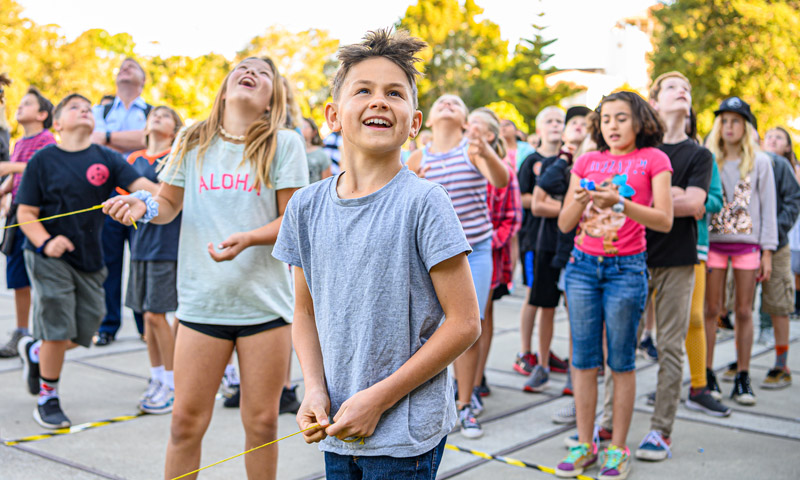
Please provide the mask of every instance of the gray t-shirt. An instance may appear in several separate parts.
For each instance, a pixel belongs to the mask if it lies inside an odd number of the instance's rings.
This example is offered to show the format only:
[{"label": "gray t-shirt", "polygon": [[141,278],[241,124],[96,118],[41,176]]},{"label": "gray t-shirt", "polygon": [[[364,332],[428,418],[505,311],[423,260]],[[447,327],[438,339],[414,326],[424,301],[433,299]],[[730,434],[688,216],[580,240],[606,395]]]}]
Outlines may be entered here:
[{"label": "gray t-shirt", "polygon": [[[444,313],[436,295],[429,273],[432,267],[461,253],[471,251],[447,193],[440,185],[421,179],[404,167],[393,179],[378,191],[362,198],[340,199],[335,188],[341,174],[323,180],[298,191],[289,202],[273,254],[278,259],[303,269],[312,297],[331,408],[331,419],[346,399],[391,375],[419,350],[441,324]],[[413,391],[384,413],[373,435],[361,442],[347,443],[330,436],[321,443],[321,450],[344,455],[410,457],[432,450],[457,422],[452,387],[445,369]]]},{"label": "gray t-shirt", "polygon": [[309,183],[314,183],[321,180],[322,172],[333,164],[327,152],[321,148],[317,149],[307,153],[309,172]]},{"label": "gray t-shirt", "polygon": [[[244,161],[244,144],[234,144],[215,137],[199,163],[197,159],[197,148],[188,151],[179,165],[169,164],[158,176],[161,181],[184,189],[182,223],[178,251],[178,310],[175,317],[194,323],[241,326],[260,324],[281,317],[290,323],[293,315],[293,295],[288,267],[271,256],[272,245],[258,245],[247,248],[231,261],[215,263],[207,251],[207,243],[212,242],[215,248],[232,234],[261,228],[278,217],[276,190],[301,187],[308,184],[308,169],[302,140],[294,131],[280,130],[275,154],[270,171],[271,188],[253,188],[257,177],[249,161]],[[180,134],[170,154],[175,156]]]}]

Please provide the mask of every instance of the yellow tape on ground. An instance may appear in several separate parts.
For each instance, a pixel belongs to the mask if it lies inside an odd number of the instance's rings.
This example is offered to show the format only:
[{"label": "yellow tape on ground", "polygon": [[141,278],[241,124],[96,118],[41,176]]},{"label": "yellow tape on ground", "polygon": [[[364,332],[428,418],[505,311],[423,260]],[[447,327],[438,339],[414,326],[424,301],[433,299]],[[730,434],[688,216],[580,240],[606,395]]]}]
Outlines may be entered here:
[{"label": "yellow tape on ground", "polygon": [[50,432],[28,436],[13,440],[2,441],[4,445],[9,446],[37,441],[58,436],[71,434],[115,423],[119,423],[135,419],[145,414],[139,413],[134,415],[127,415],[114,417],[109,419],[81,424],[67,428],[57,429]]},{"label": "yellow tape on ground", "polygon": [[[450,450],[458,451],[489,460],[495,460],[510,465],[523,468],[528,468],[552,475],[556,474],[555,469],[548,467],[501,456],[493,455],[487,453],[465,448],[451,444],[446,444],[445,447]],[[579,480],[597,480],[596,478],[583,475],[578,475],[575,477]]]}]

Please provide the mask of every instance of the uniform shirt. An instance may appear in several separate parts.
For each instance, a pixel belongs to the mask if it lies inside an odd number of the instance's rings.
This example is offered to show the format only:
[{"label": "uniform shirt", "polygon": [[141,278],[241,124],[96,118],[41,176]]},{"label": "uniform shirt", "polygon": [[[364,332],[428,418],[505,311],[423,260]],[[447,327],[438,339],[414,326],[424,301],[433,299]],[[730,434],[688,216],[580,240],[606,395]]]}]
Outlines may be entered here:
[{"label": "uniform shirt", "polygon": [[[105,109],[105,105],[97,105],[93,107],[93,114],[95,121],[95,132],[115,132],[143,130],[146,126],[146,114],[147,104],[141,97],[137,97],[127,110],[119,97],[115,97],[113,104],[107,116],[103,117]],[[133,152],[125,152],[126,156]]]}]

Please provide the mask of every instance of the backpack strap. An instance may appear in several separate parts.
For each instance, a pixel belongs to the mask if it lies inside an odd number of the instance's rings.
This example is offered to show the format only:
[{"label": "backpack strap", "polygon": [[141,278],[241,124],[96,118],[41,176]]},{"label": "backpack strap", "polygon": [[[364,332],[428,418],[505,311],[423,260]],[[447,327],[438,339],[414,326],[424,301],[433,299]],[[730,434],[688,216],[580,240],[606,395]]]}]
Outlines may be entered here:
[{"label": "backpack strap", "polygon": [[[103,119],[105,120],[110,112],[113,106],[113,102],[104,106],[103,115]],[[153,108],[149,103],[145,103],[144,113],[146,119],[149,115],[149,114]]]}]

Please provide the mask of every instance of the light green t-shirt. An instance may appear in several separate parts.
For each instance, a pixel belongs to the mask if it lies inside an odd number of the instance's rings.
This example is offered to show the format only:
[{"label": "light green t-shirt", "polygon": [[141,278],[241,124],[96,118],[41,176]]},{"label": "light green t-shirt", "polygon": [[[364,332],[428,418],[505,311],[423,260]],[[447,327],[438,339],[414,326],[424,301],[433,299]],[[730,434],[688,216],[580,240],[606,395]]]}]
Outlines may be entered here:
[{"label": "light green t-shirt", "polygon": [[299,136],[292,131],[278,131],[278,144],[270,172],[271,188],[261,187],[260,191],[253,188],[256,178],[249,161],[243,162],[244,145],[223,141],[218,137],[214,138],[198,166],[196,149],[187,152],[179,166],[163,170],[159,180],[184,189],[183,213],[178,255],[178,319],[196,323],[239,326],[260,324],[280,317],[290,323],[293,315],[293,299],[289,267],[272,256],[273,245],[248,247],[231,261],[217,263],[208,255],[207,246],[210,242],[216,247],[233,233],[249,231],[262,227],[278,217],[276,190],[301,187],[308,184],[308,169],[304,145]]}]

